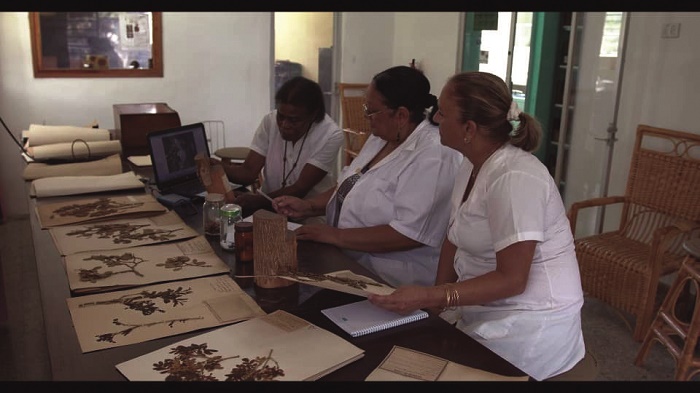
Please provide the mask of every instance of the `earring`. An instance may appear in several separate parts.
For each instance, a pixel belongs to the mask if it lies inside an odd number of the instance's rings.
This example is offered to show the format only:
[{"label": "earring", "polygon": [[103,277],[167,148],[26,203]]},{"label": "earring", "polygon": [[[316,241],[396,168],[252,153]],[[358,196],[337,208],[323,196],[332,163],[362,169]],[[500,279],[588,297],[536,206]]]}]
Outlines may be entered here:
[{"label": "earring", "polygon": [[468,135],[466,135],[464,139],[465,144],[470,144],[472,138]]}]

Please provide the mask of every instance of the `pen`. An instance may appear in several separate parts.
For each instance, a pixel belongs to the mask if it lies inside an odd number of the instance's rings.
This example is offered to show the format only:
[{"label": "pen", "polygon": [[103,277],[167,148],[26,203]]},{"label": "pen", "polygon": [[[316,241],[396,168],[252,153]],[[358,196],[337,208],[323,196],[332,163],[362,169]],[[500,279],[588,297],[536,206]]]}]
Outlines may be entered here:
[{"label": "pen", "polygon": [[273,199],[265,193],[258,189],[256,192],[260,195],[264,197],[268,200],[274,205],[275,203]]}]

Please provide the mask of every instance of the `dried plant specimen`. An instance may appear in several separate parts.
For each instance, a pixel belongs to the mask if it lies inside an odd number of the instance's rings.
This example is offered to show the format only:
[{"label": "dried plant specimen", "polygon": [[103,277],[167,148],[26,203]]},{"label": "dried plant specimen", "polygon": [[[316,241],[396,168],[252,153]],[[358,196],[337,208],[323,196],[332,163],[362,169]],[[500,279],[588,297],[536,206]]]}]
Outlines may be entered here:
[{"label": "dried plant specimen", "polygon": [[[113,275],[119,274],[132,273],[140,277],[145,277],[136,268],[139,264],[148,261],[143,258],[137,256],[129,252],[118,255],[93,255],[82,260],[97,260],[102,262],[108,267],[125,267],[126,270],[115,271],[111,270],[107,270],[103,272],[98,272],[103,266],[97,266],[90,269],[79,268],[78,273],[81,281],[95,283],[99,280],[105,279]],[[168,257],[165,262],[156,264],[156,266],[179,271],[187,266],[198,267],[212,267],[204,261],[199,261],[186,256]]]},{"label": "dried plant specimen", "polygon": [[146,261],[146,260],[133,254],[133,253],[128,252],[121,255],[93,255],[82,260],[97,260],[102,262],[108,267],[126,267],[127,270],[116,271],[108,270],[102,273],[97,271],[103,267],[101,266],[97,266],[91,269],[79,269],[78,273],[81,281],[88,281],[94,283],[98,281],[109,277],[116,274],[132,273],[140,277],[144,275],[136,270],[137,265]]},{"label": "dried plant specimen", "polygon": [[162,267],[176,271],[182,270],[183,266],[204,267],[212,267],[204,261],[198,261],[196,258],[192,259],[186,256],[178,256],[176,257],[171,257],[166,259],[165,263],[156,264],[156,266]]},{"label": "dried plant specimen", "polygon": [[183,296],[193,293],[191,288],[185,289],[179,287],[176,289],[168,289],[164,291],[152,291],[144,290],[138,293],[126,294],[112,299],[78,304],[80,308],[84,307],[101,305],[116,304],[120,303],[124,305],[126,310],[134,310],[139,311],[144,315],[149,315],[155,312],[166,312],[159,308],[152,299],[156,299],[161,298],[164,304],[172,303],[173,307],[184,304],[188,299]]},{"label": "dried plant specimen", "polygon": [[175,322],[179,322],[184,323],[190,320],[198,320],[204,318],[200,316],[201,317],[184,318],[180,318],[176,319],[153,322],[141,324],[129,324],[121,322],[116,318],[113,319],[112,323],[118,326],[126,326],[127,328],[123,330],[115,332],[109,333],[104,333],[96,336],[98,342],[106,342],[117,343],[114,340],[117,335],[126,336],[130,333],[136,329],[140,328],[153,326],[157,325],[166,324],[171,328]]},{"label": "dried plant specimen", "polygon": [[323,281],[331,281],[352,287],[358,289],[366,289],[368,285],[380,287],[383,285],[375,282],[333,276],[324,274],[307,272],[285,272],[280,274],[302,280],[310,280],[318,282]]},{"label": "dried plant specimen", "polygon": [[145,203],[141,202],[123,203],[116,202],[109,198],[100,198],[96,201],[87,203],[77,203],[64,206],[53,211],[53,214],[49,217],[53,219],[57,215],[61,216],[86,217],[100,217],[112,214],[118,213],[118,212],[142,206]]},{"label": "dried plant specimen", "polygon": [[[267,356],[257,357],[253,359],[243,358],[241,363],[234,367],[229,374],[226,374],[226,381],[271,381],[280,376],[284,376],[284,371],[280,368],[278,363],[272,358],[272,351],[271,349]],[[268,364],[271,362],[275,364],[272,365]]]},{"label": "dried plant specimen", "polygon": [[144,239],[149,239],[155,241],[168,241],[175,237],[172,233],[184,229],[182,228],[177,228],[170,230],[155,229],[149,228],[143,228],[151,225],[147,224],[137,225],[122,223],[100,224],[86,226],[85,229],[78,229],[67,233],[68,236],[74,236],[86,238],[91,238],[94,236],[101,239],[105,239],[112,238],[115,244],[128,244],[134,241],[140,241]]},{"label": "dried plant specimen", "polygon": [[[219,380],[210,372],[223,369],[221,363],[227,360],[239,358],[238,355],[225,358],[214,354],[217,350],[207,348],[207,343],[186,346],[180,345],[171,349],[170,353],[176,356],[172,359],[166,359],[153,364],[153,369],[163,374],[168,374],[165,381],[215,381]],[[230,373],[226,375],[226,381],[271,381],[280,376],[284,376],[284,372],[272,357],[272,349],[267,356],[254,357],[254,359],[242,358],[241,363],[232,368]]]}]

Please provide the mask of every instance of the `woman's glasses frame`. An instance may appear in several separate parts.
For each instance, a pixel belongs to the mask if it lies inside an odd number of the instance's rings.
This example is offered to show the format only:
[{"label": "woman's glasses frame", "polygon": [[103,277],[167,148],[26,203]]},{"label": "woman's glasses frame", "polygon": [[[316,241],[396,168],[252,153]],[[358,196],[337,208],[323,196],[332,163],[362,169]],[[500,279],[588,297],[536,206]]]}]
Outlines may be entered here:
[{"label": "woman's glasses frame", "polygon": [[363,104],[362,109],[363,107],[363,114],[366,119],[372,119],[374,116],[387,111],[391,108],[387,108],[379,110],[373,112],[369,112],[366,104]]}]

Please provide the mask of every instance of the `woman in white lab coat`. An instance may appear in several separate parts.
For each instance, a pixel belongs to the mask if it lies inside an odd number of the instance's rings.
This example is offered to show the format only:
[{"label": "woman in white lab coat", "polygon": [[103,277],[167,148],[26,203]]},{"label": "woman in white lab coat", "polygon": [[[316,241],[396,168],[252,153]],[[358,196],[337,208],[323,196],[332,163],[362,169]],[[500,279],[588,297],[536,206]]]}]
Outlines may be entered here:
[{"label": "woman in white lab coat", "polygon": [[[465,158],[456,181],[451,200],[452,211],[447,237],[443,244],[435,286],[403,286],[389,296],[369,296],[374,304],[401,313],[420,308],[449,309],[455,318],[457,327],[537,380],[546,379],[571,370],[585,355],[580,313],[583,297],[571,230],[558,189],[547,169],[531,152],[537,148],[541,132],[540,124],[528,114],[519,112],[505,83],[495,75],[481,72],[467,72],[452,77],[442,90],[435,119],[439,122],[442,143],[462,153]],[[518,121],[515,129],[510,121]]]},{"label": "woman in white lab coat", "polygon": [[[248,155],[241,165],[225,160],[221,162],[229,181],[237,184],[248,185],[256,181],[262,170],[263,180],[261,190],[273,197],[281,195],[291,195],[299,197],[312,196],[322,192],[336,184],[338,154],[343,141],[343,135],[339,126],[327,115],[322,91],[319,84],[304,77],[299,76],[286,81],[275,94],[276,109],[264,116],[253,138]],[[245,217],[260,209],[270,209],[272,204],[264,197],[256,193],[236,192],[236,199],[232,202],[242,206]]]},{"label": "woman in white lab coat", "polygon": [[[338,185],[317,196],[305,199],[283,196],[274,199],[277,211],[293,218],[303,218],[326,213],[326,224],[307,224],[296,230],[298,240],[311,240],[335,245],[393,286],[409,284],[432,284],[436,273],[440,247],[449,219],[449,199],[457,171],[461,162],[461,154],[441,145],[437,126],[429,120],[436,110],[437,98],[431,94],[429,80],[418,70],[405,66],[396,66],[377,74],[372,80],[366,93],[365,116],[369,119],[372,133],[355,159],[340,172]],[[426,108],[434,108],[426,120]]]}]

